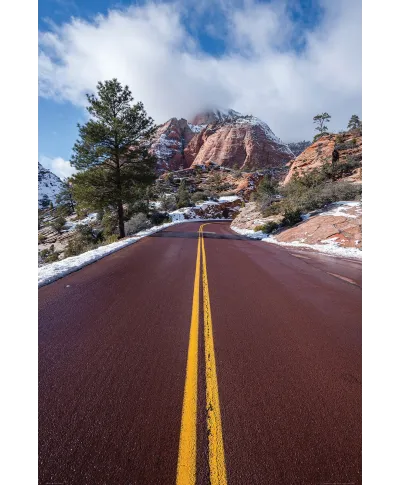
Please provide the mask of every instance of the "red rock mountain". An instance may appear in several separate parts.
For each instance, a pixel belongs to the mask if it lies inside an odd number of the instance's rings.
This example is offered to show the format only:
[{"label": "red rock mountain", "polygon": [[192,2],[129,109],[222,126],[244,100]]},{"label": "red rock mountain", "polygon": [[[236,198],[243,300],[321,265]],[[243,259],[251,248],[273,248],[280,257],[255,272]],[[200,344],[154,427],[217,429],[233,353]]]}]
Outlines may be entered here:
[{"label": "red rock mountain", "polygon": [[347,162],[352,159],[355,167],[348,176],[344,177],[348,182],[361,182],[362,144],[362,132],[359,130],[354,130],[343,133],[325,135],[309,146],[291,162],[290,169],[283,184],[287,184],[292,178],[296,174],[300,176],[316,168],[320,168],[325,162],[332,163],[332,159],[336,163]]},{"label": "red rock mountain", "polygon": [[228,167],[236,167],[244,169],[253,169],[283,165],[295,157],[289,147],[276,137],[267,124],[259,119],[251,115],[245,116],[233,110],[221,110],[217,109],[198,114],[189,123],[184,119],[173,118],[159,128],[155,135],[151,148],[158,160],[158,166],[161,171],[185,168],[196,165],[202,165],[211,162]]}]

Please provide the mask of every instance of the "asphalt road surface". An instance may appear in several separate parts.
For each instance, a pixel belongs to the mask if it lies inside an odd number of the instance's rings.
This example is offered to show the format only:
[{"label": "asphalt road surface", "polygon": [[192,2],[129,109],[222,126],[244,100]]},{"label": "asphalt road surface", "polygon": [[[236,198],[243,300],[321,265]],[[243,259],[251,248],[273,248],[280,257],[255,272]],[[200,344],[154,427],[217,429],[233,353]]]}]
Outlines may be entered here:
[{"label": "asphalt road surface", "polygon": [[191,223],[174,226],[144,239],[39,290],[39,484],[176,485],[207,484],[215,485],[361,484],[361,263],[305,251],[295,251],[238,236],[229,229],[228,223]]}]

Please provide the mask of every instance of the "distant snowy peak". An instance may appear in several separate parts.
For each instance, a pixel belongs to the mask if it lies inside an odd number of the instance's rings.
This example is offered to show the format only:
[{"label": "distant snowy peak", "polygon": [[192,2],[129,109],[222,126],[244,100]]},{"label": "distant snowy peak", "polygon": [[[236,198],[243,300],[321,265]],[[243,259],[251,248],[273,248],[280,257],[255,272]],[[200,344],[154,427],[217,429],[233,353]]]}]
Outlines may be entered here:
[{"label": "distant snowy peak", "polygon": [[237,118],[243,116],[236,111],[232,109],[219,109],[215,108],[215,109],[205,111],[197,114],[190,122],[193,125],[205,125],[217,122],[226,122],[233,121]]},{"label": "distant snowy peak", "polygon": [[39,208],[44,208],[48,206],[51,201],[55,205],[57,195],[61,190],[63,185],[61,179],[49,170],[43,167],[39,161],[38,166],[38,204]]}]

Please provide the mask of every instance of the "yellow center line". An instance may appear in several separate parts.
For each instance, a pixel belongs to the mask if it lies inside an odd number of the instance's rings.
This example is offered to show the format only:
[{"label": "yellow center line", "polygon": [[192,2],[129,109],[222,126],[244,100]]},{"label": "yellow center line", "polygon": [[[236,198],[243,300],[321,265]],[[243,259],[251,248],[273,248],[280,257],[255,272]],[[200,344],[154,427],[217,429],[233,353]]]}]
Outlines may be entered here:
[{"label": "yellow center line", "polygon": [[198,243],[194,284],[191,323],[189,339],[186,373],[181,424],[176,485],[194,485],[196,480],[196,433],[197,411],[197,384],[198,362],[198,341],[199,319],[200,276],[200,234],[199,236]]},{"label": "yellow center line", "polygon": [[215,352],[214,345],[211,310],[205,250],[203,232],[204,225],[200,226],[202,250],[202,270],[203,292],[204,326],[205,356],[206,382],[206,395],[207,417],[210,481],[211,485],[227,485],[227,480],[224,451],[222,427],[218,389]]},{"label": "yellow center line", "polygon": [[196,436],[197,414],[197,389],[198,355],[199,309],[200,291],[200,272],[202,272],[203,292],[204,327],[205,357],[206,389],[207,426],[208,436],[208,454],[211,485],[227,485],[222,428],[216,368],[216,361],[213,337],[212,322],[205,249],[203,234],[203,227],[207,224],[202,224],[199,229],[192,309],[185,383],[184,392],[180,435],[176,485],[195,485],[196,479]]}]

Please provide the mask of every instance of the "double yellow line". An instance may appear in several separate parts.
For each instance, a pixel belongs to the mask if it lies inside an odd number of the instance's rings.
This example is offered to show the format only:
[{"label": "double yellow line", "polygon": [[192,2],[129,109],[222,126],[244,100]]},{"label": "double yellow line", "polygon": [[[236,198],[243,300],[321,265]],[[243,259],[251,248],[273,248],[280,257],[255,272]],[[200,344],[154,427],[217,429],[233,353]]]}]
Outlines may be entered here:
[{"label": "double yellow line", "polygon": [[203,232],[204,223],[199,228],[191,321],[182,413],[178,460],[176,485],[195,485],[196,479],[197,404],[198,370],[198,347],[200,296],[200,273],[202,273],[204,328],[207,424],[209,469],[211,485],[227,485],[221,417],[218,390],[215,353],[213,337],[211,310],[209,292],[206,259]]}]

